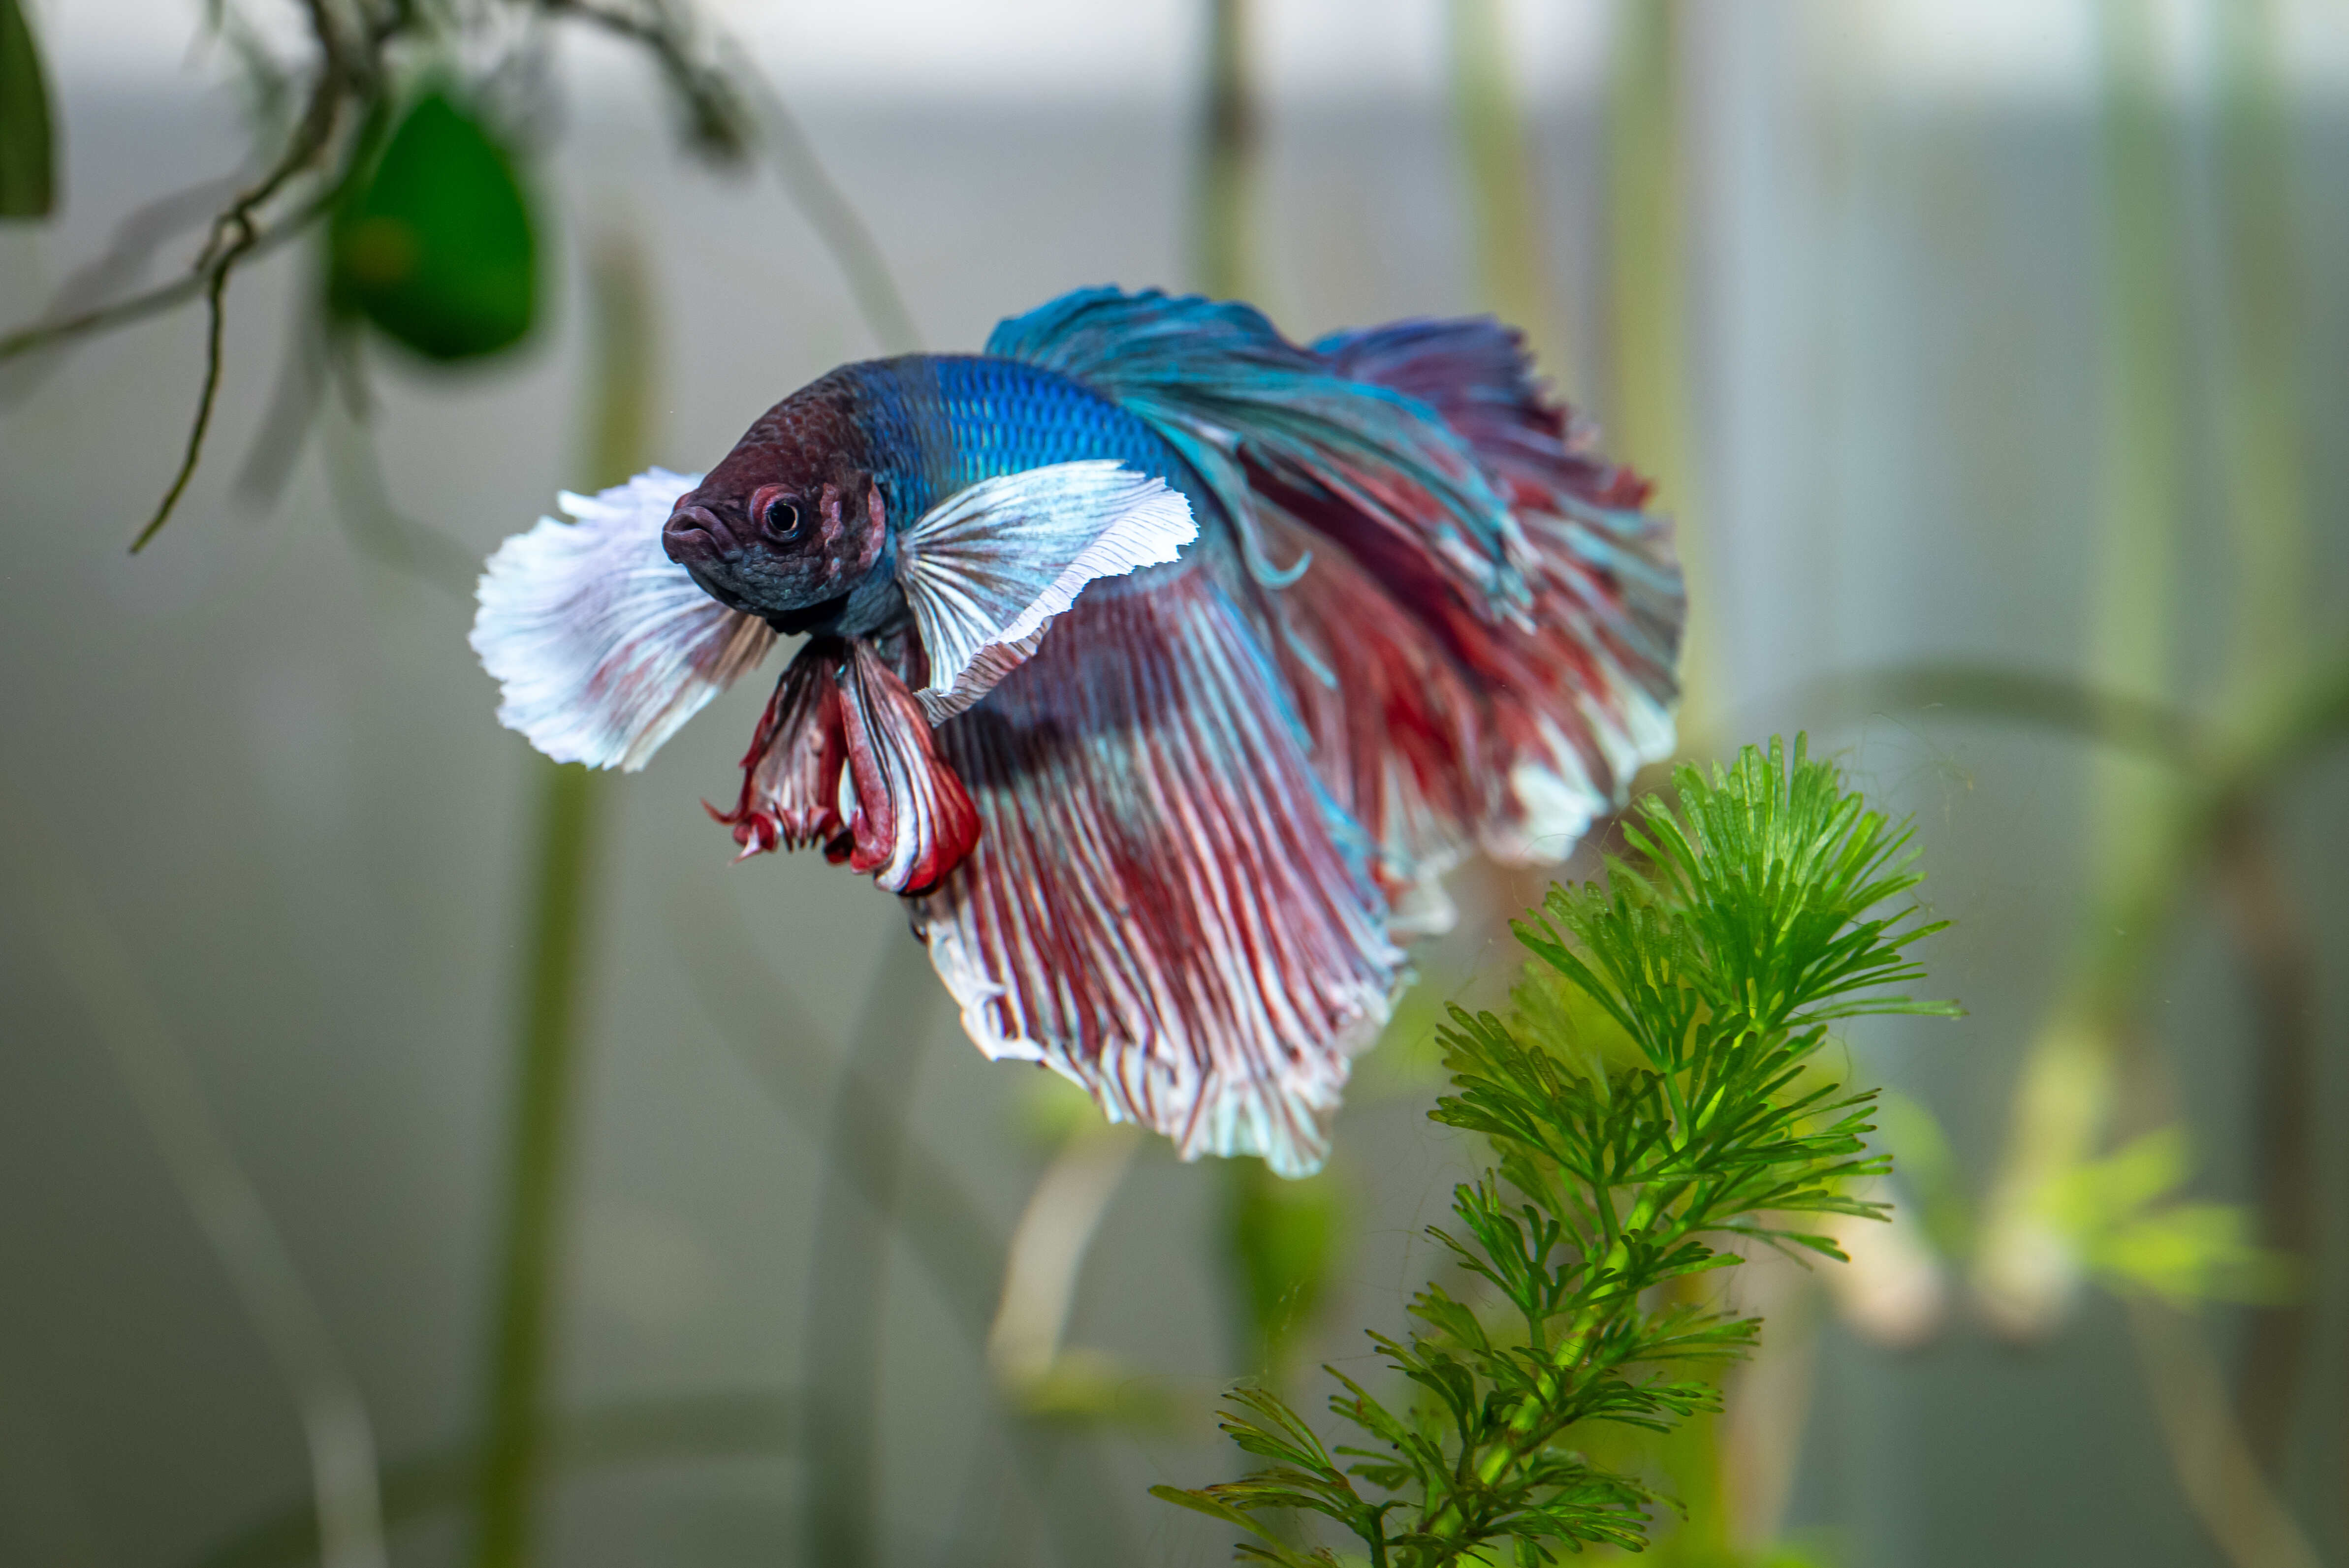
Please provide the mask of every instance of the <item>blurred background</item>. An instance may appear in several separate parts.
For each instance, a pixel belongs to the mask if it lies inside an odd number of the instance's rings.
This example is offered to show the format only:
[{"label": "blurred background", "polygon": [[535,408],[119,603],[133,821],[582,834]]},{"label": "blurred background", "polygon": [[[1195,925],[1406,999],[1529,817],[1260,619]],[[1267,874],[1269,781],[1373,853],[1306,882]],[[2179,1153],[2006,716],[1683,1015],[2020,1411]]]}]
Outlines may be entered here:
[{"label": "blurred background", "polygon": [[[0,0],[0,1563],[119,1568],[280,1563],[1215,1563],[1229,1532],[1143,1494],[1237,1473],[1211,1401],[1244,1373],[1318,1403],[1323,1359],[1360,1375],[1439,1259],[1421,1233],[1480,1151],[1427,1121],[1435,1008],[1504,997],[1520,965],[1505,924],[1545,880],[1464,872],[1461,929],[1420,952],[1421,985],[1350,1092],[1328,1174],[1293,1186],[1112,1130],[1032,1070],[987,1065],[962,1037],[889,899],[812,856],[736,867],[699,800],[726,798],[764,688],[745,681],[633,777],[554,769],[502,728],[465,638],[479,558],[554,503],[651,463],[702,469],[770,403],[843,359],[978,346],[995,320],[1090,283],[1198,288],[1253,299],[1293,336],[1417,315],[1501,314],[1678,521],[1693,593],[1683,756],[1800,729],[1916,828],[1942,934],[1924,957],[1965,1020],[1875,1020],[1852,1031],[1851,1072],[1885,1087],[1899,1214],[1840,1270],[1737,1270],[1769,1326],[1722,1420],[1640,1460],[1691,1508],[1653,1550],[1682,1563],[2292,1565],[2349,1561],[2349,997],[2344,603],[2349,563],[2349,10],[2333,0],[879,0],[862,5]],[[167,527],[126,555],[175,477],[207,376],[206,288],[227,265],[218,378],[202,456]],[[211,229],[292,148],[284,189]]]}]

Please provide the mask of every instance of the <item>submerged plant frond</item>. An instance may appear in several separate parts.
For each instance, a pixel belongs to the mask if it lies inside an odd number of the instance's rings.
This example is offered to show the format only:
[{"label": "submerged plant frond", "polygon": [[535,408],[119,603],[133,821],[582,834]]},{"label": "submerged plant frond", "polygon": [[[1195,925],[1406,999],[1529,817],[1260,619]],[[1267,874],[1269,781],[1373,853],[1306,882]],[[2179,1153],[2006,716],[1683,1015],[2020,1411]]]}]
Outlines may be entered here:
[{"label": "submerged plant frond", "polygon": [[[1451,1086],[1431,1118],[1489,1140],[1495,1163],[1454,1191],[1453,1223],[1429,1232],[1492,1295],[1484,1308],[1431,1284],[1410,1304],[1417,1326],[1404,1341],[1371,1335],[1389,1366],[1417,1390],[1405,1408],[1386,1405],[1344,1376],[1329,1408],[1368,1440],[1332,1447],[1269,1391],[1236,1390],[1224,1429],[1267,1466],[1235,1482],[1155,1494],[1248,1530],[1240,1558],[1299,1567],[1336,1561],[1264,1529],[1255,1516],[1275,1511],[1318,1512],[1353,1532],[1378,1568],[1428,1568],[1464,1562],[1539,1564],[1592,1543],[1642,1547],[1657,1494],[1563,1446],[1579,1426],[1596,1421],[1664,1431],[1720,1404],[1702,1367],[1748,1355],[1762,1325],[1657,1286],[1740,1263],[1737,1243],[1843,1258],[1812,1215],[1885,1218],[1887,1206],[1860,1197],[1889,1164],[1868,1147],[1874,1096],[1836,1084],[1815,1063],[1833,1021],[1869,1014],[1955,1012],[1890,990],[1921,977],[1908,948],[1942,926],[1901,900],[1918,882],[1907,828],[1890,825],[1798,741],[1746,749],[1731,768],[1676,770],[1677,804],[1645,798],[1625,836],[1641,862],[1610,861],[1606,883],[1556,889],[1516,934],[1537,961],[1581,998],[1561,1005],[1551,982],[1515,1021],[1454,1007],[1439,1037]],[[1620,1031],[1630,1051],[1588,1038],[1578,1017]]]}]

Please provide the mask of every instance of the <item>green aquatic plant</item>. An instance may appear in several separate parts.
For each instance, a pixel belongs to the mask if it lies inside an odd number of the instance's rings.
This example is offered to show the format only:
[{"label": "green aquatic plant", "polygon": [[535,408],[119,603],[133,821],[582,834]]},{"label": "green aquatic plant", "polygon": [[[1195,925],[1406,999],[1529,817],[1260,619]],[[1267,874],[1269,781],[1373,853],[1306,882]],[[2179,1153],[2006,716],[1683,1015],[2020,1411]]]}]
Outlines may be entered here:
[{"label": "green aquatic plant", "polygon": [[1677,806],[1643,799],[1624,830],[1640,861],[1609,861],[1606,882],[1556,889],[1516,933],[1538,965],[1578,995],[1573,1006],[1528,1008],[1514,1022],[1454,1007],[1440,1037],[1452,1088],[1430,1116],[1488,1140],[1497,1162],[1454,1191],[1455,1226],[1429,1232],[1484,1288],[1466,1300],[1431,1282],[1409,1305],[1418,1326],[1405,1340],[1370,1336],[1413,1391],[1411,1403],[1382,1399],[1337,1370],[1330,1410],[1368,1439],[1328,1444],[1293,1408],[1261,1387],[1234,1389],[1222,1428],[1264,1467],[1236,1481],[1154,1494],[1246,1530],[1237,1558],[1301,1568],[1342,1561],[1330,1548],[1298,1544],[1262,1515],[1319,1513],[1359,1536],[1375,1568],[1430,1568],[1461,1562],[1539,1563],[1592,1542],[1640,1549],[1661,1496],[1639,1479],[1591,1461],[1571,1445],[1599,1422],[1663,1431],[1720,1405],[1706,1367],[1746,1356],[1761,1328],[1692,1284],[1756,1244],[1842,1259],[1818,1216],[1885,1217],[1886,1206],[1856,1194],[1889,1164],[1868,1146],[1874,1092],[1850,1090],[1816,1062],[1835,1023],[1867,1014],[1954,1014],[1888,990],[1921,975],[1907,949],[1940,927],[1900,899],[1916,885],[1907,830],[1889,823],[1798,740],[1745,749],[1733,768],[1676,770]]}]

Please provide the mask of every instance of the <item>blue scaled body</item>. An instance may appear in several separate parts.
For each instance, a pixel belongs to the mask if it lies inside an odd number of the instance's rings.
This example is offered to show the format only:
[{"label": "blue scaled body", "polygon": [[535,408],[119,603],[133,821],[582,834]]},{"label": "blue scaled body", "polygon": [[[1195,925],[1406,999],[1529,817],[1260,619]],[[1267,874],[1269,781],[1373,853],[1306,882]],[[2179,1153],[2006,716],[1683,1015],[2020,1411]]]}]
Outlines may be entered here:
[{"label": "blue scaled body", "polygon": [[1168,441],[1143,419],[1086,386],[1057,372],[1009,359],[970,355],[916,355],[846,366],[832,374],[869,441],[872,466],[895,521],[909,525],[949,496],[980,480],[1090,458],[1112,460],[1184,492],[1196,509],[1215,508],[1203,482]]}]

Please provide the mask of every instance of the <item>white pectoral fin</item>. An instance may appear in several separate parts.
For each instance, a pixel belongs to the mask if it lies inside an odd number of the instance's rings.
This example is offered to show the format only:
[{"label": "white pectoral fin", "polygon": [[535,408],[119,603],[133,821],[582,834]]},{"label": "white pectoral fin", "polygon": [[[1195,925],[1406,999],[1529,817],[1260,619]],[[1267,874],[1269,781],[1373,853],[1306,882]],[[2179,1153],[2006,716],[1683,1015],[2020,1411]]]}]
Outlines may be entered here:
[{"label": "white pectoral fin", "polygon": [[1198,533],[1187,500],[1162,481],[1105,459],[1052,465],[983,480],[952,495],[914,523],[901,539],[898,573],[929,663],[929,685],[915,695],[933,725],[967,709],[1036,651],[1052,617],[1067,610],[1086,583],[1173,560]]},{"label": "white pectoral fin", "polygon": [[545,517],[531,531],[511,537],[490,557],[480,583],[471,645],[502,688],[498,718],[554,759],[635,771],[694,713],[763,657],[776,635],[761,619],[727,609],[708,596],[662,550],[661,531],[678,498],[698,484],[698,477],[654,469],[592,498],[564,493],[559,504],[578,521],[568,524]]}]

